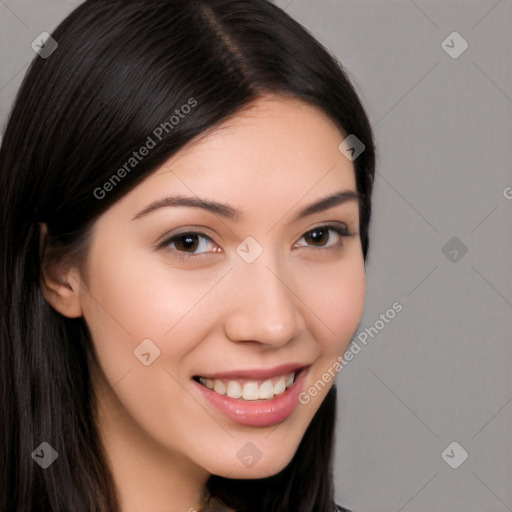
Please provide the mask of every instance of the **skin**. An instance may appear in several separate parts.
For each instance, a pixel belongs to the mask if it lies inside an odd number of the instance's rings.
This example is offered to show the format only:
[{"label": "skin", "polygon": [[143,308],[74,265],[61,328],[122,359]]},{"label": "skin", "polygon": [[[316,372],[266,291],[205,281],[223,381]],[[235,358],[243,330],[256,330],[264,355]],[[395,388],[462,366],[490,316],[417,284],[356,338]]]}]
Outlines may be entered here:
[{"label": "skin", "polygon": [[[356,190],[354,167],[337,149],[344,136],[326,114],[297,100],[278,96],[266,96],[185,147],[98,218],[92,233],[83,275],[77,267],[49,268],[45,275],[46,297],[58,311],[70,317],[83,316],[89,328],[102,370],[93,376],[99,398],[99,429],[108,454],[124,512],[183,512],[200,506],[203,487],[211,473],[232,478],[260,478],[275,474],[288,464],[333,381],[279,424],[269,427],[249,427],[235,423],[204,399],[191,380],[194,375],[254,367],[270,367],[291,361],[310,365],[305,389],[317,382],[347,348],[361,320],[365,297],[365,269],[359,235],[358,200],[352,200],[294,222],[296,212],[321,198],[342,190]],[[152,202],[174,194],[213,199],[243,212],[239,220],[231,220],[196,207],[165,207],[131,220]],[[177,233],[178,228],[203,233],[212,240],[198,237],[196,246],[187,253],[177,238],[165,248],[154,247]],[[159,348],[160,356],[148,367],[134,357],[134,349],[147,337]],[[263,247],[263,253],[250,265],[237,254],[236,247],[249,235]],[[236,454],[248,441],[257,446],[263,457],[251,468],[244,466]],[[352,236],[342,236],[327,230],[319,241],[303,236],[324,224],[346,225]],[[180,260],[177,255],[195,253],[189,261]]]}]

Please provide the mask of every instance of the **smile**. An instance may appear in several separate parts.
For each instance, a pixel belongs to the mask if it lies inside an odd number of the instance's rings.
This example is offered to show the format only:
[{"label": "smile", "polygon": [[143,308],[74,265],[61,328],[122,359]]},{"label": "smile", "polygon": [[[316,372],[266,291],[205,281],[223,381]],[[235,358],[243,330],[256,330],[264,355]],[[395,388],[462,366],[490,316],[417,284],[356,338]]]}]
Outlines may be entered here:
[{"label": "smile", "polygon": [[199,394],[203,396],[205,400],[234,422],[251,427],[267,427],[282,422],[294,412],[299,405],[298,395],[304,389],[310,366],[304,366],[293,364],[270,370],[234,372],[225,373],[221,375],[195,376],[192,380]]},{"label": "smile", "polygon": [[209,389],[220,395],[226,395],[231,398],[248,401],[263,400],[271,400],[275,397],[283,393],[293,385],[297,372],[293,372],[270,379],[262,380],[236,379],[237,380],[214,379],[198,377],[197,381]]}]

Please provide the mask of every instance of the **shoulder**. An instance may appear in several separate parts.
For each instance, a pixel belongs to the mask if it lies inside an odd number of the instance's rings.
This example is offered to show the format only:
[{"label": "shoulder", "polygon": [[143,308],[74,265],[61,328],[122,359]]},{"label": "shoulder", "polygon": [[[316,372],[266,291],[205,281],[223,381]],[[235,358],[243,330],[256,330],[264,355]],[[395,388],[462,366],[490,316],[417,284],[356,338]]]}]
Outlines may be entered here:
[{"label": "shoulder", "polygon": [[353,512],[348,509],[347,509],[336,503],[335,502],[335,507],[334,512]]}]

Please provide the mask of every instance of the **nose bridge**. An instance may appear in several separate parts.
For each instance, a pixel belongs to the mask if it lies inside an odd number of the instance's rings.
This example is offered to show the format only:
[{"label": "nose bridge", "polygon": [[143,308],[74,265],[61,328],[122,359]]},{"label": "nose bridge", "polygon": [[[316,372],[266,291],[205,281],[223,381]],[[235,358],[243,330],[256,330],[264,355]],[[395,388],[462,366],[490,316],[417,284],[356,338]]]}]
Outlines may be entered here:
[{"label": "nose bridge", "polygon": [[230,297],[225,327],[227,336],[236,342],[245,340],[277,345],[286,343],[304,329],[304,320],[299,306],[300,302],[288,286],[286,277],[275,259],[263,252],[254,262],[248,263],[242,259],[238,261],[232,275],[232,282],[233,292]]}]

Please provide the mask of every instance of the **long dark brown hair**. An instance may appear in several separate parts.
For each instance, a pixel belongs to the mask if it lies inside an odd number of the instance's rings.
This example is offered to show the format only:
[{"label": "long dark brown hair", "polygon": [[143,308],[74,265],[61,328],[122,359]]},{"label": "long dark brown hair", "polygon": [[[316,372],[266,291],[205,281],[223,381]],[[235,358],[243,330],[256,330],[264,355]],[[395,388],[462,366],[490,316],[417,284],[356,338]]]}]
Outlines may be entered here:
[{"label": "long dark brown hair", "polygon": [[[87,0],[69,15],[52,34],[59,47],[48,57],[36,56],[30,65],[11,112],[0,151],[1,254],[0,423],[0,509],[5,512],[119,512],[114,483],[96,427],[96,399],[91,390],[91,369],[97,362],[84,318],[66,318],[55,311],[44,298],[41,288],[40,223],[48,225],[47,245],[58,255],[80,254],[86,246],[90,226],[110,206],[195,137],[234,114],[255,99],[271,92],[303,100],[327,113],[345,135],[355,134],[366,148],[354,162],[360,205],[360,240],[366,261],[375,157],[373,134],[362,104],[341,65],[304,28],[268,0]],[[331,512],[335,509],[332,466],[337,391],[333,385],[311,423],[292,461],[278,474],[265,479],[237,480],[211,476],[207,489],[241,512]],[[98,192],[161,124],[166,122],[193,97],[193,112],[165,131],[155,148],[103,195]],[[45,440],[58,452],[58,460],[44,471],[30,455]]]}]

